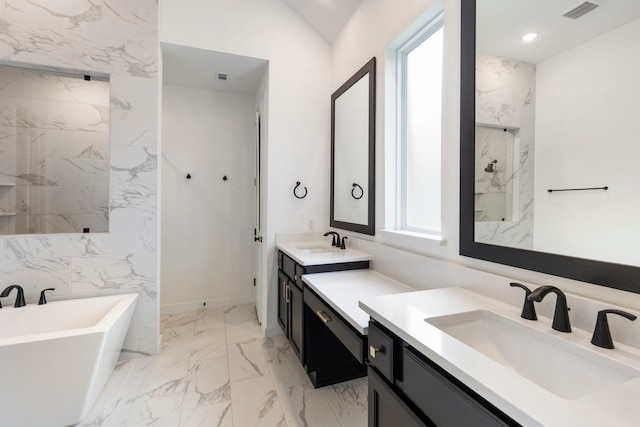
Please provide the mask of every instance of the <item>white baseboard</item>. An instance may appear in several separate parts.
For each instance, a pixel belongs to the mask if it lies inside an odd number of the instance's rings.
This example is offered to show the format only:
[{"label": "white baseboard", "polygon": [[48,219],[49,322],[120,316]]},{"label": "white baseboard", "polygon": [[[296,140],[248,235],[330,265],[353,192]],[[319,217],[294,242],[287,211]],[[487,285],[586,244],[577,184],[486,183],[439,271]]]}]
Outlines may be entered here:
[{"label": "white baseboard", "polygon": [[264,333],[265,338],[282,335],[284,335],[282,328],[278,325],[274,326],[265,328]]},{"label": "white baseboard", "polygon": [[246,298],[230,298],[214,299],[199,301],[184,303],[162,305],[160,308],[160,314],[167,314],[178,313],[196,310],[205,306],[208,307],[219,307],[254,303],[254,297],[253,296]]}]

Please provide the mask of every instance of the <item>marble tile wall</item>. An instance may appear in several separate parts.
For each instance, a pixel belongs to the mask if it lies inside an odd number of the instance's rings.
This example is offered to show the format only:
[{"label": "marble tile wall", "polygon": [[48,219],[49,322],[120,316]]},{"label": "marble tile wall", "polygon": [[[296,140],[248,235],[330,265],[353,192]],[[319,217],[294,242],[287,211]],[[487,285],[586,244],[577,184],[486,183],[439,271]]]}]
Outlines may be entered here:
[{"label": "marble tile wall", "polygon": [[[110,159],[109,182],[109,233],[83,235],[73,234],[0,237],[0,287],[16,282],[24,287],[28,302],[36,302],[40,289],[54,285],[56,289],[51,299],[64,299],[132,292],[141,294],[123,347],[130,351],[150,354],[158,351],[158,278],[157,269],[158,235],[157,231],[158,187],[157,159],[158,141],[158,73],[157,0],[71,0],[60,2],[45,0],[0,0],[0,65],[19,65],[31,68],[109,75],[110,83],[110,154],[105,148],[97,149],[96,160],[107,155]],[[84,111],[77,111],[72,115],[63,112],[55,116],[55,120],[70,122]],[[95,126],[103,130],[107,124],[98,121]],[[75,130],[90,131],[96,128],[84,129],[79,126]]]},{"label": "marble tile wall", "polygon": [[92,232],[108,232],[109,136],[109,82],[96,80],[86,81],[81,75],[73,76],[59,75],[5,66],[0,68],[0,112],[1,178],[0,208],[8,215],[0,217],[0,230],[5,234],[81,233],[87,227]]},{"label": "marble tile wall", "polygon": [[[518,202],[512,220],[499,221],[495,220],[475,221],[475,241],[525,249],[533,248],[533,206],[534,202],[533,187],[533,165],[535,106],[535,65],[486,53],[478,52],[476,59],[476,125],[487,127],[505,127],[516,131],[520,151],[514,154],[515,159],[512,172],[505,176],[506,186],[513,185],[513,193],[517,192]],[[498,198],[497,194],[484,194],[476,198],[477,207],[489,206],[502,201],[490,200]],[[477,216],[483,217],[488,212],[476,212]],[[479,150],[485,150],[486,146],[480,145]]]}]

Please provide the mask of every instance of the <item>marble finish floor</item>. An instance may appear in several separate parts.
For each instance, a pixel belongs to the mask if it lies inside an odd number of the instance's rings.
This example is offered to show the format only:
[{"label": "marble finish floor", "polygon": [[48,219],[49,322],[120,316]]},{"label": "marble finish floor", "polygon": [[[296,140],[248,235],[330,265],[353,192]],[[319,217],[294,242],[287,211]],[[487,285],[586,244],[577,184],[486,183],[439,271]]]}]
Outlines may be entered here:
[{"label": "marble finish floor", "polygon": [[203,308],[192,312],[165,315],[160,318],[164,344],[159,355],[121,361],[85,420],[76,425],[82,427],[140,426],[185,427],[199,426],[244,427],[258,426],[271,427],[317,426],[328,427],[365,427],[367,423],[367,384],[365,378],[315,390],[284,336],[262,339],[253,304],[216,308]]}]

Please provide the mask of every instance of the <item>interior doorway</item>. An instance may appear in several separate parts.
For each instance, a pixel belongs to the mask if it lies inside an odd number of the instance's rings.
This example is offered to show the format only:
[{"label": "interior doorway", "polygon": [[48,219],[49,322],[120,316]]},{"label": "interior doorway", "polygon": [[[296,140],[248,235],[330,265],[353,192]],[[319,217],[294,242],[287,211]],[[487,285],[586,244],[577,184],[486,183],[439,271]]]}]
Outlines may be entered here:
[{"label": "interior doorway", "polygon": [[163,43],[162,137],[161,218],[161,313],[186,311],[201,307],[259,303],[256,292],[259,288],[261,253],[255,240],[260,222],[259,172],[261,168],[261,108],[256,108],[262,98],[267,62],[263,60]]}]

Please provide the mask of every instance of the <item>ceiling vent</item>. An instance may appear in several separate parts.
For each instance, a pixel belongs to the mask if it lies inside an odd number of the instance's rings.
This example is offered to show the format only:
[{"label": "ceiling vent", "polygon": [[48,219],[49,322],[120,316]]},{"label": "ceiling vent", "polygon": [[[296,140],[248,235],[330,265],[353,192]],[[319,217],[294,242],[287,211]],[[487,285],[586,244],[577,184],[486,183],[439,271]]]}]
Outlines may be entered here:
[{"label": "ceiling vent", "polygon": [[581,17],[599,7],[599,5],[586,1],[564,14],[563,16],[567,18],[573,19],[577,19]]},{"label": "ceiling vent", "polygon": [[217,75],[217,79],[220,81],[227,81],[228,78],[227,74],[219,73]]}]

